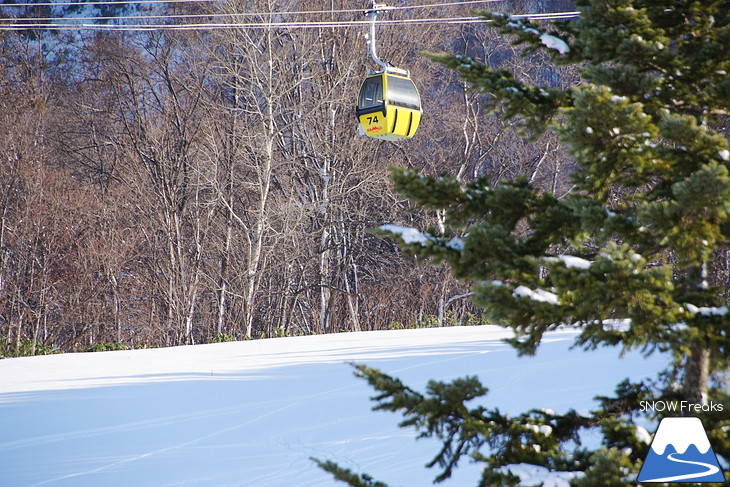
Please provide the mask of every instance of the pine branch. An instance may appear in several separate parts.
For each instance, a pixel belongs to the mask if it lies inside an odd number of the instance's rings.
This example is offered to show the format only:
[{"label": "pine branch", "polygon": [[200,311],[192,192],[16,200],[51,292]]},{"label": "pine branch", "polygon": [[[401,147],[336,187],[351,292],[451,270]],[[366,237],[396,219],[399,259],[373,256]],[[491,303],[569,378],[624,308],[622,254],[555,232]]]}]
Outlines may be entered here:
[{"label": "pine branch", "polygon": [[345,483],[353,487],[389,487],[389,485],[379,481],[375,481],[373,478],[366,474],[357,475],[350,470],[340,467],[336,462],[328,461],[324,461],[314,458],[309,458],[314,462],[322,469],[332,474],[335,479]]}]

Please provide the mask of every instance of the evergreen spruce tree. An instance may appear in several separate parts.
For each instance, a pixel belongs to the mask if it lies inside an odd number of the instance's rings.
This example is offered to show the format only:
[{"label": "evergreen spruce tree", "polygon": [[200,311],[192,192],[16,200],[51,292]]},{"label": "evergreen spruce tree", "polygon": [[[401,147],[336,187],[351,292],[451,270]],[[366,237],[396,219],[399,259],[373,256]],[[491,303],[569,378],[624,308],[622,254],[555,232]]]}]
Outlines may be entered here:
[{"label": "evergreen spruce tree", "polygon": [[[601,398],[591,415],[534,410],[512,417],[482,406],[470,407],[468,402],[488,392],[474,376],[447,383],[431,382],[423,394],[376,370],[361,365],[356,372],[376,389],[375,409],[399,412],[404,418],[401,426],[417,428],[421,436],[440,438],[443,446],[429,465],[440,469],[435,481],[447,479],[464,455],[484,463],[482,486],[501,487],[521,485],[510,465],[527,463],[556,472],[582,472],[570,481],[574,487],[635,485],[635,477],[649,448],[635,427],[642,401],[687,401],[694,404],[720,404],[724,410],[683,411],[702,418],[715,452],[726,462],[730,459],[728,395],[713,378],[728,368],[730,313],[721,289],[708,278],[708,270],[719,251],[727,252],[730,236],[730,145],[718,129],[730,112],[730,3],[726,0],[689,1],[625,0],[578,0],[579,19],[543,26],[521,19],[485,14],[491,25],[531,50],[546,49],[555,63],[580,65],[583,83],[564,90],[526,85],[506,70],[493,70],[473,59],[445,54],[428,54],[434,60],[456,70],[474,87],[494,95],[505,116],[518,122],[526,136],[537,136],[547,129],[556,131],[579,168],[572,174],[573,190],[563,198],[536,189],[526,179],[492,182],[484,179],[464,184],[452,177],[429,178],[409,169],[393,169],[392,178],[398,191],[422,207],[446,212],[448,227],[446,234],[384,225],[381,232],[396,239],[412,254],[450,265],[455,276],[472,284],[475,301],[492,321],[515,330],[514,346],[520,353],[534,354],[545,332],[565,324],[578,327],[577,344],[586,349],[609,345],[651,353],[659,350],[675,358],[664,373],[649,383],[621,382],[613,394]],[[330,462],[319,465],[353,486],[385,486],[365,475],[357,475]],[[582,446],[579,438],[589,430],[599,430],[604,444],[595,451]]]}]

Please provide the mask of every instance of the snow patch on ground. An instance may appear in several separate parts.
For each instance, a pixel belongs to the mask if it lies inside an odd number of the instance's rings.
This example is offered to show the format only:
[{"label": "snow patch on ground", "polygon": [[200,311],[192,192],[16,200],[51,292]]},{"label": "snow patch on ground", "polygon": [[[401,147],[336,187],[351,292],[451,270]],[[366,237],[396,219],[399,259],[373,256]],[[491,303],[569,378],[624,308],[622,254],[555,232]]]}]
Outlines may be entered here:
[{"label": "snow patch on ground", "polygon": [[501,472],[509,471],[520,478],[522,487],[570,487],[570,480],[584,476],[582,472],[552,472],[544,467],[522,463],[500,468]]},{"label": "snow patch on ground", "polygon": [[[423,391],[429,379],[448,381],[468,375],[477,375],[491,392],[477,403],[513,415],[535,408],[558,411],[594,409],[593,397],[611,391],[623,378],[637,379],[653,375],[669,361],[658,354],[648,358],[632,352],[619,359],[620,350],[602,348],[590,353],[570,349],[578,329],[564,329],[547,334],[536,356],[520,358],[503,340],[513,333],[495,326],[481,326],[334,334],[156,349],[61,355],[0,360],[0,486],[98,487],[159,486],[336,487],[342,486],[310,461],[310,457],[334,461],[357,472],[365,472],[394,486],[430,485],[437,472],[423,467],[438,452],[439,444],[426,438],[416,441],[414,430],[398,428],[399,415],[371,411],[373,391],[361,380],[354,377],[350,362],[364,363],[398,377],[414,389]],[[464,462],[443,487],[477,485],[480,474],[479,464]],[[545,478],[559,486],[553,476],[531,466],[519,470],[535,479]]]}]

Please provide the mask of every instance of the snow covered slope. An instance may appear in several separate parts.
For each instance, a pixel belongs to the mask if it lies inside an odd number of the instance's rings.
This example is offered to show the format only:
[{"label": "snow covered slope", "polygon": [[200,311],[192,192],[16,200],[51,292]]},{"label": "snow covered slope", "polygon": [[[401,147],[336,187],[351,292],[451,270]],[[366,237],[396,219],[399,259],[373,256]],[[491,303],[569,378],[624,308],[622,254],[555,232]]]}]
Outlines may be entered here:
[{"label": "snow covered slope", "polygon": [[[603,349],[590,353],[568,350],[575,333],[567,330],[549,335],[535,358],[517,358],[515,352],[500,341],[509,334],[501,328],[486,326],[336,334],[148,350],[61,355],[0,360],[0,486],[176,486],[327,487],[339,485],[312,464],[310,457],[335,460],[343,466],[368,473],[397,487],[429,485],[435,473],[422,467],[436,452],[435,442],[414,440],[413,432],[397,428],[398,416],[370,410],[368,385],[354,377],[348,362],[368,363],[398,377],[419,390],[431,378],[444,380],[476,374],[491,391],[484,401],[513,414],[536,406],[559,410],[592,408],[592,396],[611,392],[616,383],[626,377],[645,377],[662,367],[665,358],[657,356],[646,359],[632,353],[619,360],[617,350]],[[475,485],[478,471],[466,463],[446,485]]]}]

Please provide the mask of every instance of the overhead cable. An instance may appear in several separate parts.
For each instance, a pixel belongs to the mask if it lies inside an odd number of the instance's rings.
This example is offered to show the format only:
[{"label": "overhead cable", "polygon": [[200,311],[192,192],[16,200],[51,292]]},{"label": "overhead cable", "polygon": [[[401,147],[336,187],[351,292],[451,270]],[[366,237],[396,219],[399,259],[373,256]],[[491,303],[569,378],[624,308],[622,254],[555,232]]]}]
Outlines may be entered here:
[{"label": "overhead cable", "polygon": [[[46,23],[22,23],[0,24],[0,30],[21,30],[32,29],[55,30],[87,30],[110,31],[141,31],[164,30],[196,30],[273,28],[292,29],[315,28],[338,28],[365,25],[370,22],[366,20],[351,20],[347,21],[260,22],[200,23],[179,24],[175,23],[123,24],[69,23],[64,24]],[[426,24],[439,23],[452,24],[489,22],[481,17],[465,17],[445,18],[419,18],[415,19],[379,20],[378,24]],[[559,20],[575,18],[579,16],[579,12],[553,12],[540,14],[520,14],[512,15],[513,18],[523,18],[531,20]]]},{"label": "overhead cable", "polygon": [[136,0],[122,0],[118,1],[110,0],[95,0],[88,2],[78,1],[56,2],[28,3],[22,3],[2,4],[2,8],[20,7],[57,6],[72,6],[105,5],[155,4],[163,4],[168,3],[172,4],[179,3],[195,3],[218,2],[221,0]]},{"label": "overhead cable", "polygon": [[[49,22],[56,21],[67,22],[121,20],[175,19],[179,20],[188,19],[238,17],[296,16],[365,13],[364,9],[333,9],[327,10],[287,11],[265,12],[218,12],[187,14],[155,14],[75,17],[36,17],[20,18],[16,17],[8,18],[0,18],[0,23],[7,22]],[[407,10],[479,4],[501,2],[506,0],[467,0],[442,3],[436,3],[417,5],[389,7],[389,10]],[[87,3],[75,3],[72,5],[93,5],[97,2],[89,2]],[[44,4],[10,4],[6,6],[33,5],[46,5]],[[177,0],[187,2],[200,0]],[[111,2],[116,4],[125,2]],[[201,0],[207,2],[213,0]],[[64,5],[62,3],[52,5]],[[108,2],[99,2],[105,4]]]},{"label": "overhead cable", "polygon": [[[130,5],[161,4],[200,3],[205,3],[220,2],[221,0],[124,0],[117,1],[110,0],[93,0],[88,2],[78,1],[69,1],[33,3],[12,3],[0,5],[0,8],[49,6],[74,6],[78,7],[102,5],[113,5],[117,6]],[[505,0],[463,0],[459,1],[444,2],[418,5],[396,6],[389,6],[387,10],[404,10],[426,8],[435,8],[451,6],[470,5],[496,2]],[[289,12],[285,11],[252,13],[243,15],[283,15],[317,13],[355,13],[364,12],[368,9],[335,9],[315,11],[309,11]]]}]

